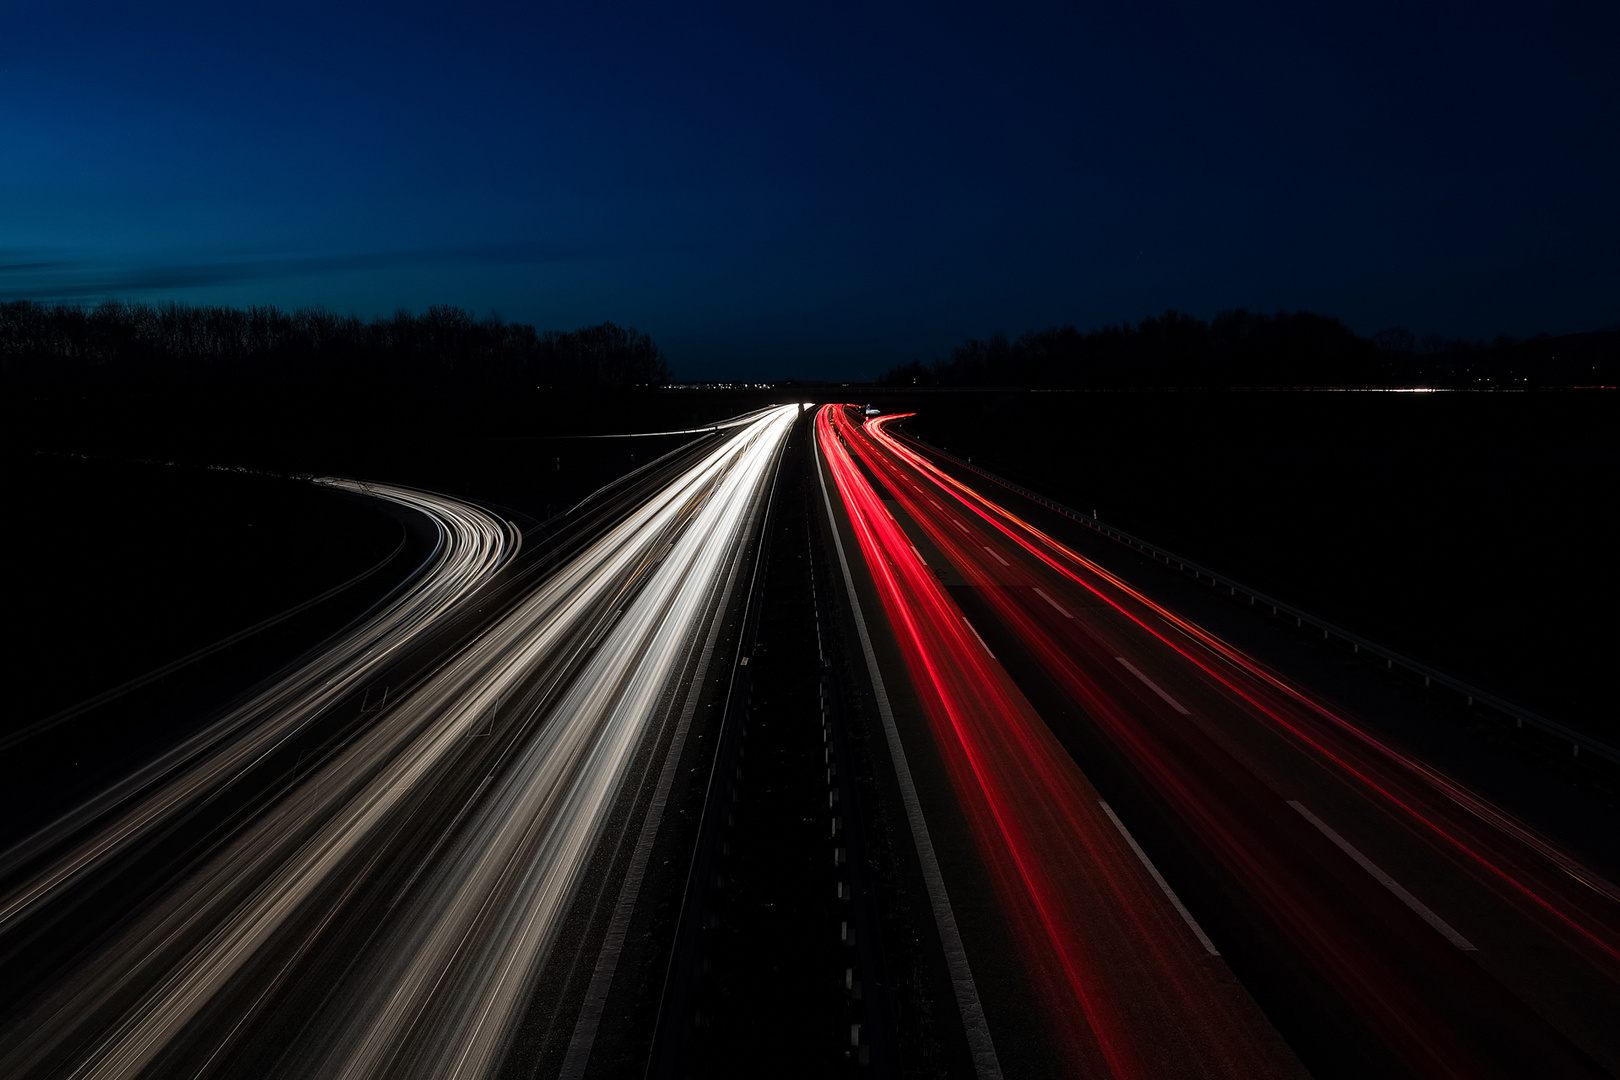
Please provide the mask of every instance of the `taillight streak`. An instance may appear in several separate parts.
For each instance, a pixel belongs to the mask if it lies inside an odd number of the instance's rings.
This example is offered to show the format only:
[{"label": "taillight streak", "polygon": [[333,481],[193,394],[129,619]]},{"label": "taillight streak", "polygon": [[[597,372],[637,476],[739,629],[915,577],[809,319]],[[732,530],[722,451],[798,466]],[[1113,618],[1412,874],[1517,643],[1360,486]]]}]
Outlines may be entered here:
[{"label": "taillight streak", "polygon": [[[959,753],[968,769],[952,773],[965,809],[982,803],[995,826],[975,836],[993,870],[1001,848],[1014,864],[1020,891],[1038,914],[1041,941],[1025,939],[1024,948],[1036,950],[1030,967],[1041,970],[1043,948],[1058,960],[1067,989],[1083,1013],[1110,1072],[1119,1076],[1146,1075],[1141,1019],[1123,1014],[1116,988],[1105,984],[1096,958],[1088,958],[1088,935],[1121,933],[1164,987],[1162,1005],[1174,1008],[1183,1034],[1196,1029],[1202,1061],[1223,1061],[1233,1076],[1256,1069],[1249,1048],[1212,1003],[1217,996],[1179,930],[1164,932],[1173,915],[1137,881],[1139,870],[1102,818],[1075,763],[987,654],[988,649],[932,575],[850,454],[858,452],[868,466],[883,467],[869,456],[868,440],[838,407],[828,406],[817,417],[819,441],[915,685],[949,765]],[[1143,921],[1151,910],[1166,921],[1155,932]],[[1081,888],[1102,902],[1106,910],[1089,909]],[[1012,882],[996,882],[1004,896]]]},{"label": "taillight streak", "polygon": [[[928,478],[975,516],[1054,571],[1088,591],[1196,667],[1230,693],[1297,739],[1561,924],[1618,962],[1620,951],[1523,882],[1269,705],[1132,611],[1026,536],[1034,537],[1074,565],[1081,566],[1241,671],[1328,721],[1333,726],[1424,781],[1460,807],[1524,844],[1578,881],[1612,900],[1620,900],[1620,890],[1539,836],[1436,771],[1385,744],[1272,673],[1251,658],[1200,627],[1168,611],[1109,572],[948,474],[885,431],[886,424],[902,417],[894,415],[874,419],[865,425],[875,443]],[[869,468],[879,459],[867,458]]]}]

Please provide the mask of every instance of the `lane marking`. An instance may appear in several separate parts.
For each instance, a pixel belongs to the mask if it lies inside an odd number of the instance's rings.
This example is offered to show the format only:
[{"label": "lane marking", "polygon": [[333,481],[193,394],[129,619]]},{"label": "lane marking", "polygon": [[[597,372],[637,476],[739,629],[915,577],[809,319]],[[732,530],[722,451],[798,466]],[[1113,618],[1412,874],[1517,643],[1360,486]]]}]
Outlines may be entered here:
[{"label": "lane marking", "polygon": [[962,621],[978,640],[986,653],[993,659],[995,659],[995,655],[979,633],[972,625],[964,615]]},{"label": "lane marking", "polygon": [[817,475],[831,532],[887,743],[939,933],[958,1008],[963,1021],[976,1076],[981,1080],[1001,1080],[1002,1072],[942,874],[879,668],[829,495],[819,440],[812,440],[816,448]]},{"label": "lane marking", "polygon": [[1362,854],[1340,835],[1297,800],[1289,800],[1289,804],[1336,846],[1454,945],[1463,951],[1477,951],[1477,948],[1408,891]]},{"label": "lane marking", "polygon": [[913,543],[912,548],[918,560],[925,567],[929,565],[921,555],[919,550],[918,550]]},{"label": "lane marking", "polygon": [[1066,618],[1073,619],[1073,616],[1048,594],[1037,586],[1034,590],[1037,594]]},{"label": "lane marking", "polygon": [[967,527],[954,517],[947,519],[960,530],[966,534],[972,536],[971,532]]},{"label": "lane marking", "polygon": [[984,550],[991,554],[993,558],[994,558],[1004,566],[1009,566],[1011,565],[989,546],[985,544]]},{"label": "lane marking", "polygon": [[1220,956],[1221,954],[1171,888],[1117,815],[1106,801],[1099,799],[1099,804],[1153,879],[1210,956]]},{"label": "lane marking", "polygon": [[[1036,550],[1034,541],[1020,540],[1020,544],[1057,570],[1079,579],[1059,565],[1058,555],[1103,576],[1112,586],[1141,602],[1220,661],[1228,661],[1269,689],[1275,690],[1438,791],[1457,805],[1525,844],[1585,885],[1610,897],[1620,897],[1620,889],[1563,851],[1420,762],[1383,743],[1278,676],[1271,674],[1215,635],[1165,609],[1012,513],[918,454],[900,446],[899,452],[923,463],[941,487],[955,488],[951,493],[966,505],[972,499],[996,513],[1052,546],[1057,556]],[[1613,946],[1502,867],[1417,812],[1398,795],[1347,762],[1327,746],[1292,728],[1312,749],[1349,773],[1446,844],[1608,955],[1620,955]],[[1175,648],[1172,642],[1095,586],[1086,587],[1122,614]],[[1214,672],[1188,650],[1181,650],[1186,658]],[[1049,508],[1050,502],[1031,492],[1022,493]],[[987,478],[1006,486],[1010,483],[986,473]]]},{"label": "lane marking", "polygon": [[1190,715],[1189,711],[1131,663],[1123,657],[1116,656],[1115,659],[1142,682],[1179,713],[1183,715]]}]

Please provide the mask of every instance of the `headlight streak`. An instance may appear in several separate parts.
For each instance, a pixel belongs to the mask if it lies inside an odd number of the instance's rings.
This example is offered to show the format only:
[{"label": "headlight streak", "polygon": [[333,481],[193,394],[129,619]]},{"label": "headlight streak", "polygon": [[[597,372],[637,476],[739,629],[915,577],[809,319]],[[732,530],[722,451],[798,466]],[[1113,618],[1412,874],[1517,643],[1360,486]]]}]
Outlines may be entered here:
[{"label": "headlight streak", "polygon": [[[421,905],[443,912],[420,948],[385,955],[409,955],[412,961],[341,1068],[329,1074],[347,1078],[386,1075],[480,1076],[492,1065],[535,960],[547,944],[654,704],[722,573],[753,498],[763,489],[796,411],[788,409],[758,421],[743,447],[734,449],[694,517],[564,697],[472,827],[480,840],[462,846],[466,862],[438,875],[445,894],[422,898]],[[440,1020],[436,1045],[401,1066],[413,1024],[435,998],[454,1003],[454,1020]],[[463,959],[459,954],[479,924],[488,924],[477,956]],[[508,897],[499,896],[499,879],[522,870]],[[445,986],[454,969],[460,976],[460,986]],[[538,851],[514,857],[538,842]]]},{"label": "headlight streak", "polygon": [[0,899],[0,932],[94,867],[116,857],[193,804],[248,769],[369,678],[435,620],[466,599],[516,553],[521,539],[510,527],[476,507],[402,488],[327,478],[317,482],[386,499],[425,513],[438,529],[438,543],[408,592],[297,672],[167,752],[148,765],[0,856],[0,877],[6,877],[147,792],[146,798],[78,847]]},{"label": "headlight streak", "polygon": [[[281,947],[303,935],[294,956],[314,947],[337,905],[379,864],[390,838],[423,805],[505,694],[550,665],[558,670],[539,716],[530,716],[438,840],[436,864],[413,876],[330,1003],[314,1021],[307,1047],[289,1047],[288,1071],[300,1075],[485,1075],[498,1063],[509,1029],[668,680],[703,614],[714,583],[738,552],[748,508],[770,476],[797,410],[789,405],[758,417],[560,570],[412,693],[400,700],[125,931],[0,1043],[0,1070],[13,1077],[40,1071],[86,1077],[131,1077],[149,1066],[205,1014],[241,1012],[204,1064],[212,1065],[291,965]],[[301,674],[299,693],[281,692],[280,725],[267,725],[261,709],[237,724],[243,733],[228,757],[238,770],[281,738],[355,684],[396,645],[397,626],[376,620],[352,638],[355,653]],[[0,911],[23,912],[229,774],[207,759],[8,900]],[[504,560],[513,542],[505,527],[480,511],[444,500],[437,508],[462,588],[446,594],[443,572],[423,585],[443,605],[466,595]],[[490,541],[494,554],[463,568],[467,528]],[[407,597],[395,621],[414,631],[434,616]],[[246,1010],[226,991],[260,969]],[[401,501],[427,497],[390,488]],[[198,755],[170,765],[173,775]]]},{"label": "headlight streak", "polygon": [[849,454],[848,444],[865,440],[841,407],[828,406],[816,417],[820,443],[956,790],[1031,971],[1056,1022],[1054,1028],[1071,1069],[1125,1077],[1160,1075],[1265,1076],[1291,1071],[1259,1047],[1251,1017],[1215,979],[1199,946],[1099,811],[1099,802],[1069,756],[1010,683],[927,568]]}]

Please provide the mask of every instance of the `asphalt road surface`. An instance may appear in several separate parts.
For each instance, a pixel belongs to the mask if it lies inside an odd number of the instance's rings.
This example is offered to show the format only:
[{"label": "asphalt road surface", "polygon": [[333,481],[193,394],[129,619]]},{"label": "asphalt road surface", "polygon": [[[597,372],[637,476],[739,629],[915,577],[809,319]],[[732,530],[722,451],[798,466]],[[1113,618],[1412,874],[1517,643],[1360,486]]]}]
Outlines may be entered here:
[{"label": "asphalt road surface", "polygon": [[[519,555],[519,533],[506,521],[457,500],[379,485],[365,489],[428,514],[441,530],[438,551],[403,594],[294,673],[0,858],[0,963],[6,967],[0,1073],[6,1076],[484,1076],[498,1070],[633,757],[673,707],[672,679],[687,664],[725,578],[742,557],[797,409],[767,410],[664,470],[620,520],[515,596],[501,581]],[[456,618],[477,629],[424,674],[405,679],[397,665],[415,642]],[[308,735],[347,709],[353,722],[318,741]]]},{"label": "asphalt road surface", "polygon": [[[781,1050],[784,1061],[833,1061],[841,1071],[904,1074],[890,1010],[893,986],[942,986],[934,1001],[960,1015],[929,1030],[962,1045],[932,1058],[984,1077],[1579,1077],[1620,1073],[1620,890],[1571,852],[1389,735],[1184,616],[1069,545],[1031,503],[843,406],[817,413],[812,462],[787,451],[799,409],[788,405],[695,431],[703,437],[599,491],[564,521],[527,534],[484,508],[403,487],[344,485],[426,515],[439,532],[437,549],[386,601],[289,671],[0,857],[0,1075],[7,1077],[640,1075],[657,1026],[669,1076],[729,1060],[788,998],[820,1011],[799,1025],[829,1045]],[[885,842],[913,842],[926,946],[880,940],[879,883],[866,866],[861,782],[881,774]],[[871,776],[860,777],[824,634],[847,594],[859,634],[835,650],[872,675]],[[820,562],[798,535],[810,507],[828,513],[834,549]],[[796,461],[817,471],[794,472],[792,510],[771,509],[778,473]],[[934,975],[885,969],[880,943],[933,965]],[[812,935],[799,950],[772,947],[776,932]],[[773,1001],[768,988],[803,976],[803,992]],[[669,908],[688,858],[686,908]],[[807,898],[766,893],[808,881]]]},{"label": "asphalt road surface", "polygon": [[[1074,1075],[1149,1076],[1339,1075],[1344,1076],[1596,1076],[1620,1072],[1620,890],[1552,841],[1350,715],[1153,600],[1028,521],[1017,497],[885,430],[893,417],[863,423],[849,409],[828,406],[818,418],[819,444],[878,595],[975,850],[1018,946],[1018,964],[1042,1009],[1051,1058]],[[975,952],[972,927],[965,927],[968,963],[989,967],[1005,960]],[[985,1000],[993,1037],[997,1002]]]}]

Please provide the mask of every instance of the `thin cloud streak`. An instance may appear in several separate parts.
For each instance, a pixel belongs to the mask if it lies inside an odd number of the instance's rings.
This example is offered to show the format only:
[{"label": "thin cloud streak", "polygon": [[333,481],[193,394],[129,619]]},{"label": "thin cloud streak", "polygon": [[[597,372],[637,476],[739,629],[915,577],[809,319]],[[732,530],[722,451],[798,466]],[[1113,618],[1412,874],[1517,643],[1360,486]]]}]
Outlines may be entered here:
[{"label": "thin cloud streak", "polygon": [[64,300],[96,297],[111,298],[125,295],[236,284],[242,282],[438,264],[512,266],[567,262],[586,257],[582,251],[517,244],[266,259],[124,265],[109,261],[59,259],[0,262],[0,300]]}]

